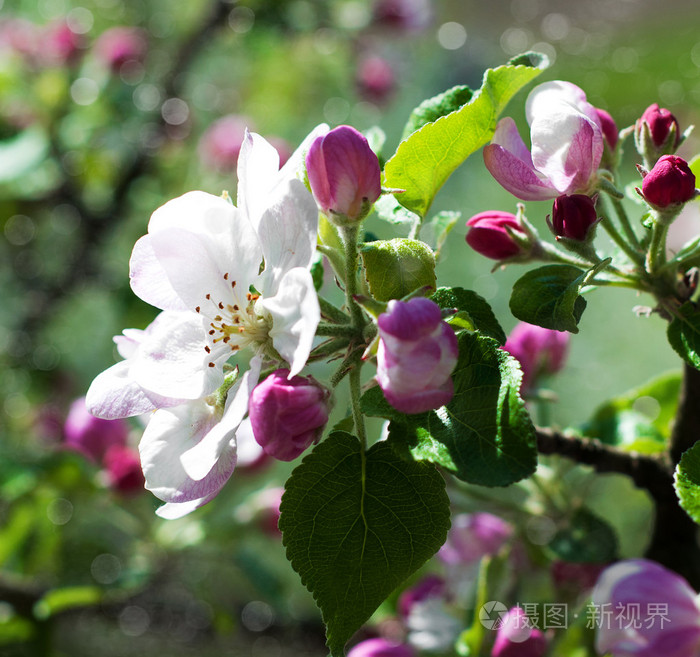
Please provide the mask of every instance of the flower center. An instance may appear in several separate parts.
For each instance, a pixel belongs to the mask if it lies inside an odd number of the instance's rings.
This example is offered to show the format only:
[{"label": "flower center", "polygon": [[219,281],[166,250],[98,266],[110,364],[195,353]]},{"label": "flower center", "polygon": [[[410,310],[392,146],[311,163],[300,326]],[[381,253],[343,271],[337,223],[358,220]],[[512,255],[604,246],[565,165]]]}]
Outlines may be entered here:
[{"label": "flower center", "polygon": [[[196,306],[195,311],[210,320],[208,329],[209,343],[204,347],[207,352],[211,354],[213,349],[225,345],[235,352],[252,343],[260,344],[267,341],[269,329],[269,323],[265,317],[259,313],[258,302],[260,295],[255,293],[247,292],[243,298],[236,289],[236,281],[230,279],[230,273],[224,273],[223,278],[230,284],[231,292],[231,297],[224,300],[217,300],[209,292],[205,296],[207,302],[206,306]],[[210,362],[208,367],[215,367],[214,362]]]}]

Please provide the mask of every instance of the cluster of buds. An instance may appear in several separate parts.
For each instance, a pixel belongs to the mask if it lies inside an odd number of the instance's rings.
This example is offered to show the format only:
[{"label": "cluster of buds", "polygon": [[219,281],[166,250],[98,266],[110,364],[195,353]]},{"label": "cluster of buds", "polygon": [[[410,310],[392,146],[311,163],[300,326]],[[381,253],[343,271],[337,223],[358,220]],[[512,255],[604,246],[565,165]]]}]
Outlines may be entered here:
[{"label": "cluster of buds", "polygon": [[83,455],[88,460],[103,467],[106,480],[109,488],[122,494],[132,494],[144,490],[144,480],[138,454],[128,443],[129,427],[124,419],[109,420],[95,417],[88,412],[84,398],[79,398],[72,403],[64,424],[64,446]]}]

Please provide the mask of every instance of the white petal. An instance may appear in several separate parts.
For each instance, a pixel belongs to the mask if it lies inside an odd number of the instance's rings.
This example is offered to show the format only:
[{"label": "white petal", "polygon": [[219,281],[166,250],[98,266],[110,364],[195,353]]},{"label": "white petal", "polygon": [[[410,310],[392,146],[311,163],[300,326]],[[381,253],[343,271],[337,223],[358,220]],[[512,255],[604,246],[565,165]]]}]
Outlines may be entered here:
[{"label": "white petal", "polygon": [[195,481],[189,477],[179,461],[183,453],[206,438],[207,434],[219,425],[219,415],[215,408],[206,404],[203,400],[197,400],[174,408],[159,410],[154,414],[145,430],[139,446],[139,450],[147,488],[163,501],[178,504],[196,502],[195,508],[213,498],[220,490],[232,474],[236,461],[235,431],[231,431],[225,436],[226,442],[220,453],[218,461],[205,478]]},{"label": "white petal", "polygon": [[162,206],[153,213],[149,222],[148,230],[149,234],[155,234],[161,231],[179,228],[192,232],[210,235],[224,233],[228,231],[234,222],[236,210],[229,200],[200,191],[192,191],[173,199]]},{"label": "white petal", "polygon": [[91,384],[86,394],[86,406],[91,414],[104,419],[114,419],[135,416],[155,410],[156,406],[139,385],[134,382],[129,375],[130,362],[126,361],[121,361],[98,375]]},{"label": "white petal", "polygon": [[259,235],[263,250],[265,262],[265,267],[263,289],[266,296],[274,296],[277,292],[280,280],[287,272],[296,267],[309,268],[314,257],[318,228],[318,209],[312,195],[299,180],[291,180],[277,189],[271,204],[262,216],[259,227]]},{"label": "white petal", "polygon": [[173,288],[192,313],[198,306],[204,314],[212,315],[218,312],[207,295],[216,303],[221,302],[225,304],[233,298],[232,284],[240,294],[245,294],[258,273],[262,256],[256,236],[246,221],[242,218],[228,234],[214,235],[203,235],[176,228],[160,232],[152,237],[153,248]]},{"label": "white petal", "polygon": [[316,329],[320,320],[320,309],[317,295],[310,272],[303,268],[296,268],[286,273],[280,282],[278,294],[271,298],[263,298],[263,306],[273,317],[272,328],[269,333],[275,348],[290,365],[290,377],[299,373],[304,366],[311,350]]},{"label": "white petal", "polygon": [[217,464],[229,441],[232,434],[236,431],[248,410],[248,401],[251,393],[258,381],[262,361],[257,357],[253,357],[250,362],[250,369],[244,373],[237,384],[229,391],[224,414],[219,424],[211,429],[201,441],[182,454],[180,460],[181,466],[190,478],[197,481],[209,476],[211,471]]},{"label": "white petal", "polygon": [[325,135],[330,129],[328,124],[323,123],[318,125],[309,133],[280,170],[280,180],[288,180],[293,178],[297,178],[303,180],[305,176],[305,157],[312,143],[317,137]]},{"label": "white petal", "polygon": [[147,303],[161,309],[176,310],[185,310],[186,307],[170,284],[162,266],[156,257],[152,247],[151,236],[147,235],[139,239],[134,246],[130,260],[129,267],[130,285],[136,295]]},{"label": "white petal", "polygon": [[223,381],[223,374],[220,367],[209,367],[213,355],[205,351],[206,339],[206,332],[203,318],[193,313],[172,313],[162,313],[151,325],[138,350],[138,355],[133,361],[130,371],[130,377],[141,387],[163,396],[184,399],[198,399],[214,392]]},{"label": "white petal", "polygon": [[244,212],[256,230],[261,217],[267,206],[270,193],[276,181],[279,169],[279,155],[276,149],[259,134],[246,131],[245,137],[239,155],[237,169],[238,180],[237,201],[238,208]]}]

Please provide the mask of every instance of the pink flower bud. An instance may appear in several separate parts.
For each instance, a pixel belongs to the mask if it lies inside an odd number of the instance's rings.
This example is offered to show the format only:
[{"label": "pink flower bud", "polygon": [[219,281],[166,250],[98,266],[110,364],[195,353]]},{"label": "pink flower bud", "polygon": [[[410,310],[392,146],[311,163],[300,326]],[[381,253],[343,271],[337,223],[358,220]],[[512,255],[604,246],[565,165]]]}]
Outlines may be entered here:
[{"label": "pink flower bud", "polygon": [[513,527],[508,523],[499,517],[487,512],[478,512],[470,514],[460,514],[454,517],[445,543],[438,552],[438,556],[442,562],[448,565],[469,565],[479,562],[484,556],[497,554],[513,535]]},{"label": "pink flower bud", "polygon": [[563,368],[567,356],[569,337],[568,333],[544,328],[526,323],[521,321],[510,334],[503,348],[519,361],[523,372],[523,379],[521,389],[523,393],[530,391],[535,385],[541,376],[558,372]]},{"label": "pink flower bud", "polygon": [[213,122],[202,135],[198,147],[198,152],[203,165],[210,170],[225,172],[235,172],[240,151],[244,140],[246,128],[251,129],[252,123],[247,117],[236,115],[227,115]]},{"label": "pink flower bud", "polygon": [[123,495],[132,495],[145,490],[145,481],[140,462],[138,452],[124,445],[112,445],[105,454],[104,463],[108,484],[111,489]]},{"label": "pink flower bud", "polygon": [[611,115],[606,111],[599,108],[594,108],[596,114],[599,120],[602,132],[605,140],[611,150],[614,150],[619,138],[617,125]]},{"label": "pink flower bud", "polygon": [[118,73],[124,64],[131,61],[142,63],[145,58],[148,46],[144,31],[137,28],[120,26],[106,29],[97,39],[94,45],[95,56],[114,73]]},{"label": "pink flower bud", "polygon": [[363,98],[377,104],[381,104],[387,101],[394,90],[396,86],[396,78],[393,68],[387,60],[378,56],[371,56],[363,59],[359,62],[356,74],[356,83],[359,95]]},{"label": "pink flower bud", "polygon": [[255,440],[261,445],[266,453],[279,460],[290,461],[296,458],[319,438],[328,420],[328,391],[311,377],[295,376],[288,380],[289,369],[278,369],[254,388],[249,401],[249,415]]},{"label": "pink flower bud", "polygon": [[419,31],[427,27],[431,20],[432,14],[429,0],[377,0],[373,10],[373,22],[377,25],[384,27],[407,32]]},{"label": "pink flower bud", "polygon": [[603,571],[592,594],[592,602],[598,613],[596,648],[599,654],[611,653],[615,657],[694,657],[700,654],[700,609],[695,592],[681,576],[652,561],[641,559],[620,561]]},{"label": "pink flower bud", "polygon": [[504,618],[497,632],[497,636],[491,652],[492,657],[542,657],[547,651],[547,642],[542,632],[534,626],[521,607],[516,606],[510,609]]},{"label": "pink flower bud", "polygon": [[434,574],[431,574],[426,576],[413,586],[405,590],[400,594],[397,605],[398,611],[401,617],[405,619],[409,617],[412,607],[416,604],[432,598],[440,598],[444,597],[446,590],[446,583],[444,579]]},{"label": "pink flower bud", "polygon": [[695,187],[695,176],[684,159],[674,155],[664,155],[659,159],[651,170],[644,177],[642,184],[642,192],[645,199],[651,204],[659,208],[666,208],[672,205],[684,204],[694,198],[696,192]]},{"label": "pink flower bud", "polygon": [[562,195],[556,198],[553,205],[552,220],[551,225],[555,236],[583,242],[589,237],[589,231],[598,221],[594,202],[590,197],[580,194]]},{"label": "pink flower bud", "polygon": [[[635,125],[635,132],[638,136],[642,128],[642,124],[646,123],[649,129],[653,144],[660,149],[669,146],[671,151],[675,149],[680,139],[680,130],[678,122],[675,116],[667,109],[663,108],[659,108],[658,104],[654,103],[648,107],[637,121]],[[667,144],[670,136],[672,127],[675,127],[675,135],[671,144]]]},{"label": "pink flower bud", "polygon": [[128,434],[128,423],[122,419],[108,420],[95,417],[88,412],[84,397],[73,401],[64,424],[64,443],[66,447],[80,452],[87,458],[95,462],[99,462],[111,446],[126,446]]},{"label": "pink flower bud", "polygon": [[415,657],[415,652],[413,648],[406,644],[396,643],[383,638],[372,638],[359,643],[349,650],[347,657]]},{"label": "pink flower bud", "polygon": [[475,215],[468,220],[466,224],[469,230],[466,236],[466,242],[478,253],[494,260],[503,260],[523,253],[523,249],[508,232],[507,227],[527,238],[527,234],[516,216],[510,213],[498,211],[487,211]]},{"label": "pink flower bud", "polygon": [[377,321],[380,337],[377,354],[377,380],[388,402],[401,413],[414,414],[438,408],[448,403],[453,397],[453,384],[450,376],[458,359],[458,342],[453,330],[442,318],[441,309],[432,301],[422,297],[417,297],[405,302],[393,300],[388,303],[387,311],[379,316]]},{"label": "pink flower bud", "polygon": [[330,217],[343,217],[352,222],[363,218],[381,194],[381,176],[379,162],[363,135],[350,126],[340,126],[314,140],[306,156],[306,164],[309,183],[314,196],[321,210]]}]

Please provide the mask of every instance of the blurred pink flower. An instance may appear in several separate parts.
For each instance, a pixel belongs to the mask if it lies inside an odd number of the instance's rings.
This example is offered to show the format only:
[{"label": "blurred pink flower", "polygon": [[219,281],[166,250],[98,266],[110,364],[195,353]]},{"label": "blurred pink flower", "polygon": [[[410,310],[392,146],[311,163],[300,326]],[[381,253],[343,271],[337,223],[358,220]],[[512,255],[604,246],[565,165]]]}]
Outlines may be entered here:
[{"label": "blurred pink flower", "polygon": [[101,461],[110,447],[126,445],[128,434],[128,424],[122,419],[104,419],[93,416],[87,409],[85,398],[79,398],[72,403],[67,417],[64,424],[64,443],[66,447],[78,451],[92,461],[97,462]]},{"label": "blurred pink flower", "polygon": [[133,61],[143,63],[147,54],[148,46],[145,32],[141,29],[124,26],[117,26],[105,30],[96,40],[93,47],[95,55],[99,61],[113,72],[117,74],[125,63]]}]

